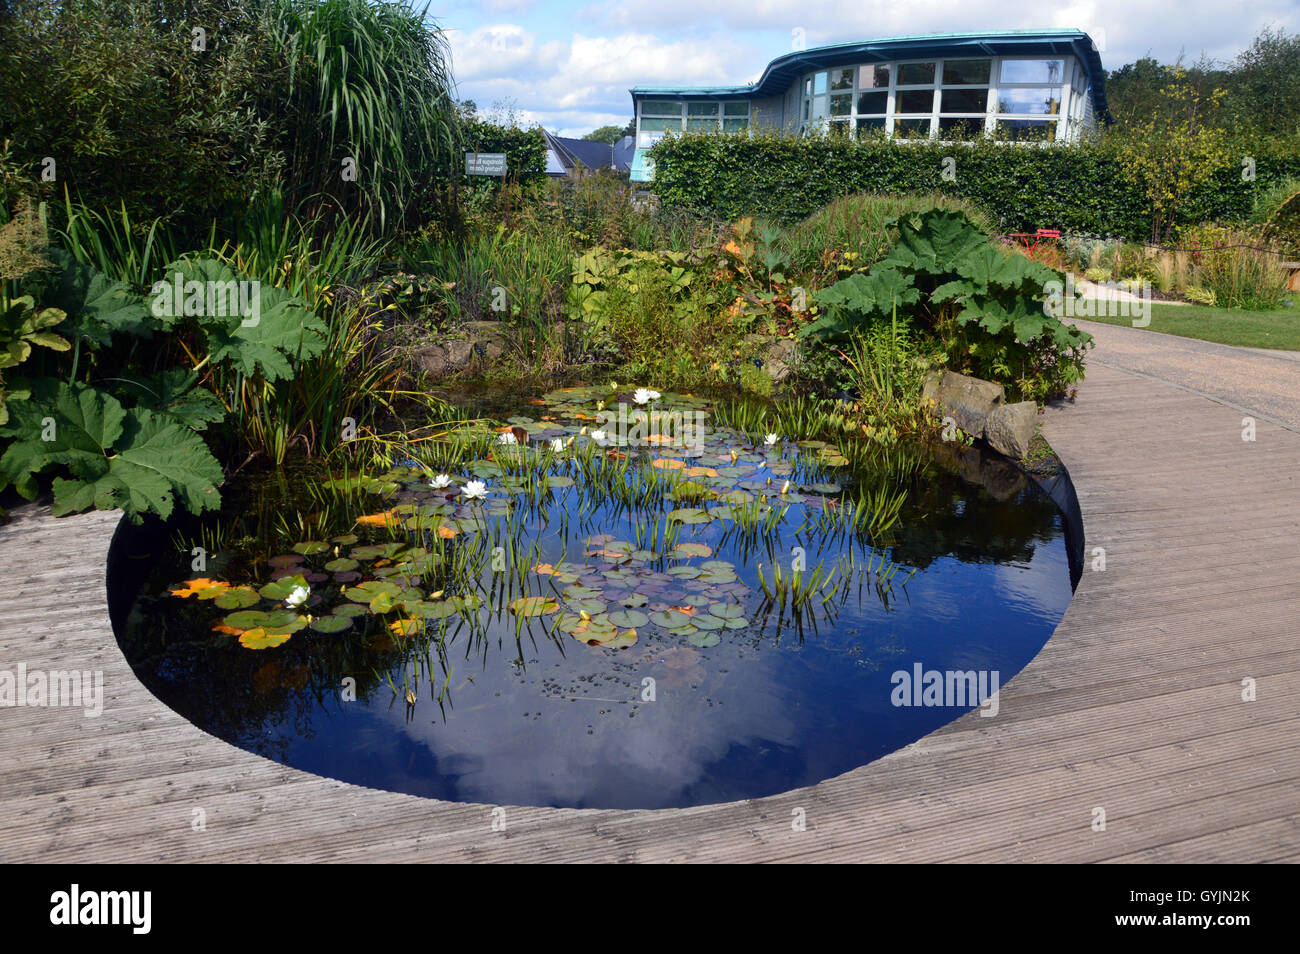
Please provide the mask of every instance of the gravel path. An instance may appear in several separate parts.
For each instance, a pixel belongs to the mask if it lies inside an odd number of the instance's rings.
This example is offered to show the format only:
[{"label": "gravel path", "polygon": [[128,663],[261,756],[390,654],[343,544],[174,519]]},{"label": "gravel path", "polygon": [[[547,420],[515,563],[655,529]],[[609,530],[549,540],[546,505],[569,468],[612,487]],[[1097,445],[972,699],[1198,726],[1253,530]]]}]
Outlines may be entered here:
[{"label": "gravel path", "polygon": [[1075,319],[1077,326],[1093,335],[1097,346],[1088,356],[1088,364],[1098,364],[1160,380],[1300,432],[1300,353],[1236,347],[1139,329]]}]

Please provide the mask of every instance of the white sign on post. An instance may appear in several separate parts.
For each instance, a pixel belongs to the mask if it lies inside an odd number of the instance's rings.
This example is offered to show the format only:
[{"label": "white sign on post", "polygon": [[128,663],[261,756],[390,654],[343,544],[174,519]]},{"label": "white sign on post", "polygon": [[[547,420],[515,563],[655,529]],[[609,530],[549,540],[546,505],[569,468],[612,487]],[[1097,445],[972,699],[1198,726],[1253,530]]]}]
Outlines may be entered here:
[{"label": "white sign on post", "polygon": [[506,155],[502,153],[487,153],[467,152],[465,156],[466,162],[466,174],[471,175],[479,175],[499,177],[504,179],[507,171]]}]

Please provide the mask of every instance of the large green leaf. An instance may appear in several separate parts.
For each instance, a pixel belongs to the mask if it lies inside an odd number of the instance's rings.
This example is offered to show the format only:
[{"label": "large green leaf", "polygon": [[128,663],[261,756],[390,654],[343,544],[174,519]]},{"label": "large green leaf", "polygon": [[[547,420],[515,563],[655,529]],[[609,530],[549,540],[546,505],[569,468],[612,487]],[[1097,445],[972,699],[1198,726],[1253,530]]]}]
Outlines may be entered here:
[{"label": "large green leaf", "polygon": [[38,396],[15,406],[14,420],[4,428],[5,434],[17,438],[0,459],[0,475],[18,485],[50,466],[65,465],[75,479],[56,478],[53,486],[55,494],[54,513],[60,515],[94,506],[101,509],[120,507],[136,520],[146,511],[169,517],[177,497],[192,514],[217,507],[221,501],[217,488],[223,477],[222,469],[198,435],[182,425],[143,408],[125,409],[113,396],[85,385],[60,382],[52,396],[46,384]]},{"label": "large green leaf", "polygon": [[[180,260],[167,267],[167,275],[180,277],[182,284],[190,282],[212,283],[223,291],[212,296],[213,304],[225,307],[208,308],[205,300],[204,314],[194,316],[207,332],[210,357],[213,362],[228,361],[243,374],[251,376],[260,373],[269,381],[293,377],[293,362],[308,360],[320,354],[325,348],[327,327],[304,301],[286,290],[261,282],[249,287],[256,294],[244,296],[257,304],[247,317],[231,307],[228,292],[251,280],[238,275],[224,263],[214,259]],[[205,313],[233,311],[234,314]]]},{"label": "large green leaf", "polygon": [[913,274],[939,275],[955,272],[959,263],[971,252],[987,243],[988,237],[961,211],[932,209],[901,216],[893,221],[899,229],[899,240],[881,264]]},{"label": "large green leaf", "polygon": [[196,430],[204,430],[208,424],[222,421],[226,413],[215,394],[205,388],[197,387],[198,374],[187,368],[173,368],[147,378],[123,378],[118,383],[123,390],[136,397],[138,404]]},{"label": "large green leaf", "polygon": [[67,251],[56,249],[50,252],[50,258],[62,267],[60,283],[54,294],[54,303],[67,314],[67,327],[73,336],[87,338],[96,345],[105,346],[109,344],[114,333],[150,338],[155,326],[171,327],[164,322],[155,321],[146,303],[125,284],[111,279],[92,266],[77,262]]}]

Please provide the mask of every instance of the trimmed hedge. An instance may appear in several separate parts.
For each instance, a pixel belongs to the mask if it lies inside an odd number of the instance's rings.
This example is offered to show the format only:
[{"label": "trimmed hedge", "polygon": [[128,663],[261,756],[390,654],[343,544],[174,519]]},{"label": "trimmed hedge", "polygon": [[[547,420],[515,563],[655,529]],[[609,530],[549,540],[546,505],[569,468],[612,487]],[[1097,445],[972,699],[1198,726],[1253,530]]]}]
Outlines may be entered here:
[{"label": "trimmed hedge", "polygon": [[[1124,178],[1119,162],[1105,143],[1066,145],[1045,148],[978,143],[970,145],[921,142],[864,141],[737,134],[691,134],[666,138],[654,147],[655,179],[652,187],[665,205],[682,207],[699,214],[728,219],[751,216],[789,225],[845,194],[939,192],[967,198],[989,212],[1006,232],[1020,232],[1044,228],[1145,240],[1151,235],[1151,210],[1140,190]],[[1241,220],[1248,215],[1257,194],[1285,177],[1300,175],[1300,143],[1273,143],[1233,147],[1226,167],[1186,198],[1179,211],[1179,224]],[[1246,155],[1255,159],[1255,181],[1243,181],[1241,161]],[[944,158],[955,159],[955,181],[944,181]]]}]

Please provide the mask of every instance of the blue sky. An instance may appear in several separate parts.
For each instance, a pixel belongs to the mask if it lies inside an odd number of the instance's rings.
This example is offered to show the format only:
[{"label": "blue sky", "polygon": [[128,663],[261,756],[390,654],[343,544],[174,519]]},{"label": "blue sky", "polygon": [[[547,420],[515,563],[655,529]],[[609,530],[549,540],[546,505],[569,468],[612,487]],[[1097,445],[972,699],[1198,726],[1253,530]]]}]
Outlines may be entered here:
[{"label": "blue sky", "polygon": [[500,102],[512,103],[522,124],[540,123],[559,135],[578,136],[604,124],[624,125],[631,115],[630,87],[637,85],[731,85],[755,80],[769,60],[792,49],[792,34],[800,29],[807,46],[906,34],[988,29],[1082,28],[1099,40],[1104,65],[1110,70],[1148,54],[1170,63],[1182,53],[1189,62],[1205,54],[1220,60],[1232,59],[1266,25],[1300,33],[1300,5],[1294,0],[1067,0],[1029,5],[997,0],[868,0],[854,3],[819,0],[484,0],[430,6],[430,15],[441,23],[451,44],[459,98],[473,99],[484,113]]}]

